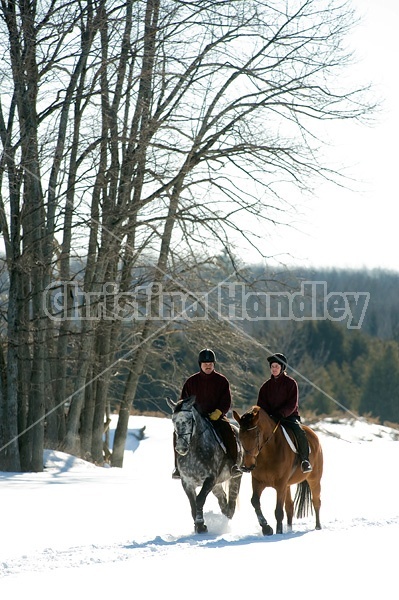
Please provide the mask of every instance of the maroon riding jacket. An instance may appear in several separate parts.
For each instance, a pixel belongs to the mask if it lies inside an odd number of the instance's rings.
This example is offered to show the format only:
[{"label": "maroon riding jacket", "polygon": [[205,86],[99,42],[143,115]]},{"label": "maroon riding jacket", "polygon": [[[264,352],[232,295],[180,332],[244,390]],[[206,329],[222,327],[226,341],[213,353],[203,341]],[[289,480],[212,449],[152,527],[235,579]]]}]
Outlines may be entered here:
[{"label": "maroon riding jacket", "polygon": [[289,416],[299,417],[298,406],[298,386],[296,380],[282,372],[277,378],[273,376],[262,385],[259,391],[257,404],[265,410],[270,415],[285,418]]},{"label": "maroon riding jacket", "polygon": [[231,406],[231,395],[229,382],[225,376],[215,371],[209,374],[204,373],[202,370],[188,378],[183,387],[181,395],[182,400],[191,396],[196,396],[196,404],[200,412],[209,414],[218,408],[225,415],[229,410]]}]

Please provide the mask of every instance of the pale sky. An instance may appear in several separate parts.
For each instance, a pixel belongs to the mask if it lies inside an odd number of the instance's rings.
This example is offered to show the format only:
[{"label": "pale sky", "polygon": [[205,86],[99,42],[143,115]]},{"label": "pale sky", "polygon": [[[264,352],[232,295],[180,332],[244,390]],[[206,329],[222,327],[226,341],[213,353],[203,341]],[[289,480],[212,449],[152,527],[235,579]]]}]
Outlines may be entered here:
[{"label": "pale sky", "polygon": [[297,216],[293,217],[292,224],[295,228],[276,228],[269,242],[269,250],[277,254],[283,263],[296,264],[303,266],[332,266],[340,268],[382,268],[399,271],[399,262],[397,244],[399,216],[398,171],[396,146],[399,135],[399,122],[397,100],[397,25],[399,21],[399,3],[395,0],[353,0],[354,5],[363,16],[363,21],[351,39],[359,62],[354,68],[353,77],[363,76],[364,81],[373,84],[377,97],[384,101],[377,118],[377,124],[371,127],[344,122],[339,123],[336,128],[337,134],[331,156],[334,162],[339,160],[348,168],[348,174],[357,180],[357,192],[330,185],[319,186],[314,197],[299,207]]}]

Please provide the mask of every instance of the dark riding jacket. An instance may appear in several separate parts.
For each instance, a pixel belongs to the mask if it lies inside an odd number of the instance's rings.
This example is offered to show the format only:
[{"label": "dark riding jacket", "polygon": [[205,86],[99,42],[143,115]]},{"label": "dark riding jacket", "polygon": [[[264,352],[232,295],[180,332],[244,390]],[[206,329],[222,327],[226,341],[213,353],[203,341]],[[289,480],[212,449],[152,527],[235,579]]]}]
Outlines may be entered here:
[{"label": "dark riding jacket", "polygon": [[191,396],[196,396],[196,404],[201,413],[208,414],[218,409],[225,415],[229,410],[232,402],[229,382],[225,376],[215,371],[209,374],[204,373],[202,370],[188,378],[183,387],[181,395],[182,400]]},{"label": "dark riding jacket", "polygon": [[259,391],[257,404],[269,414],[277,418],[281,418],[294,417],[299,419],[298,402],[298,383],[284,372],[277,377],[273,376],[262,385]]}]

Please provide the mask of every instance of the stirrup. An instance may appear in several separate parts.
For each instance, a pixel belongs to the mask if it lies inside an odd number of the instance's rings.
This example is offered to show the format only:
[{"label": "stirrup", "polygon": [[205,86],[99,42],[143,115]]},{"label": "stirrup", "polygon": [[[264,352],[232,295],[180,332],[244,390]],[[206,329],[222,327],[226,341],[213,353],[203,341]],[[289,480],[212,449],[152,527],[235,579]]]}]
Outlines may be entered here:
[{"label": "stirrup", "polygon": [[303,473],[307,473],[312,471],[312,467],[309,461],[305,459],[301,463],[301,469]]}]

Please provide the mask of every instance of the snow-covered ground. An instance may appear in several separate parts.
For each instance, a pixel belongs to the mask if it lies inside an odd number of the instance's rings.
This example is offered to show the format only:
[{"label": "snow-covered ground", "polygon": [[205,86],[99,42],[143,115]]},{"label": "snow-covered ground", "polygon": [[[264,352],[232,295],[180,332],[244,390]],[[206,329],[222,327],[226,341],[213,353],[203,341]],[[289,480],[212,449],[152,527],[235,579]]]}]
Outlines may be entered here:
[{"label": "snow-covered ground", "polygon": [[[264,538],[250,502],[250,474],[244,474],[237,512],[231,522],[222,516],[213,495],[209,496],[204,510],[209,534],[195,535],[188,503],[179,481],[170,479],[173,465],[171,419],[136,416],[130,418],[129,434],[123,469],[100,468],[59,452],[45,451],[45,472],[22,474],[0,473],[0,507],[2,518],[0,538],[0,597],[45,599],[90,598],[120,595],[131,597],[143,594],[149,599],[171,595],[175,600],[213,598],[219,593],[247,600],[277,596],[283,599],[327,598],[339,595],[343,600],[398,597],[396,546],[399,534],[399,432],[360,420],[324,421],[314,426],[320,437],[324,451],[325,469],[322,481],[321,531],[314,530],[314,515],[294,523],[293,532]],[[274,490],[266,490],[262,497],[263,512],[274,528]],[[144,425],[145,437],[140,442],[135,435]]]}]

